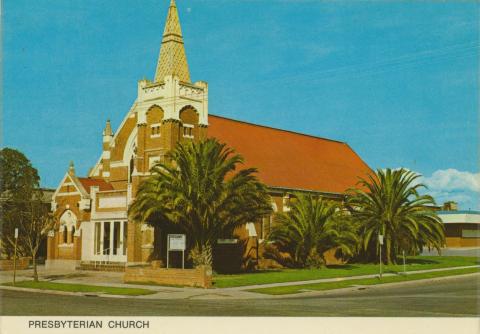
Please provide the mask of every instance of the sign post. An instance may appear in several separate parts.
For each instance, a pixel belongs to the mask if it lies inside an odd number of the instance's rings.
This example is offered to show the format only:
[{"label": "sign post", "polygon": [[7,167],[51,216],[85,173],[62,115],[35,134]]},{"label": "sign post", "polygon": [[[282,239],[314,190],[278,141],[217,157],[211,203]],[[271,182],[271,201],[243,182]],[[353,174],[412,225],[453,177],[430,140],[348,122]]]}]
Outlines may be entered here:
[{"label": "sign post", "polygon": [[380,234],[378,235],[379,245],[379,252],[380,256],[379,263],[380,274],[379,275],[380,279],[382,279],[382,247],[384,242],[383,238],[384,236]]},{"label": "sign post", "polygon": [[182,253],[182,269],[184,269],[184,255],[186,247],[186,235],[184,234],[168,234],[167,243],[167,270],[169,267],[169,255],[170,251],[181,251]]},{"label": "sign post", "polygon": [[13,278],[13,285],[15,285],[16,277],[16,258],[17,248],[18,232],[18,228],[15,228],[15,232],[14,237],[15,241],[14,248],[14,254],[13,265],[14,269]]}]

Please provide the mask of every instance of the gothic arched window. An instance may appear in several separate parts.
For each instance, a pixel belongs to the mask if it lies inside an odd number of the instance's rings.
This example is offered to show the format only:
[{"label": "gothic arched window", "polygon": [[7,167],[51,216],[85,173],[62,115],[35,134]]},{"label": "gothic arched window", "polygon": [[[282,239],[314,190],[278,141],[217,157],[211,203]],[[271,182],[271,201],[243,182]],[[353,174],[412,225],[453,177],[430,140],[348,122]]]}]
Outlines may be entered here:
[{"label": "gothic arched window", "polygon": [[74,243],[75,226],[72,226],[71,235],[71,243]]},{"label": "gothic arched window", "polygon": [[67,227],[65,224],[63,227],[63,243],[66,244],[68,239],[68,232]]},{"label": "gothic arched window", "polygon": [[129,168],[128,183],[131,183],[132,181],[132,175],[134,168],[134,160],[132,155],[132,158],[130,160]]}]

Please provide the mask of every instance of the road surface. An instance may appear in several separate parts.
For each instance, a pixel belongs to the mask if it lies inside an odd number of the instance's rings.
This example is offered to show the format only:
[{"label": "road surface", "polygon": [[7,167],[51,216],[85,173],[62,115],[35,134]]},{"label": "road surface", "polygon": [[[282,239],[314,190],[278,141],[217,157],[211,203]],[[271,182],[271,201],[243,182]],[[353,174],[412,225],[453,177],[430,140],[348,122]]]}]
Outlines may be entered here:
[{"label": "road surface", "polygon": [[[168,300],[71,296],[1,290],[1,315],[58,315],[73,316],[77,315],[130,316],[246,316],[369,316],[396,317],[415,317],[419,316],[438,317],[473,317],[479,315],[478,291],[480,274],[475,276],[455,277],[446,280],[423,282],[414,285],[371,287],[365,289],[314,297],[284,298],[254,300],[242,300],[222,299],[221,295],[216,297],[221,299],[200,300],[196,299]],[[210,294],[216,292],[208,290]]]}]

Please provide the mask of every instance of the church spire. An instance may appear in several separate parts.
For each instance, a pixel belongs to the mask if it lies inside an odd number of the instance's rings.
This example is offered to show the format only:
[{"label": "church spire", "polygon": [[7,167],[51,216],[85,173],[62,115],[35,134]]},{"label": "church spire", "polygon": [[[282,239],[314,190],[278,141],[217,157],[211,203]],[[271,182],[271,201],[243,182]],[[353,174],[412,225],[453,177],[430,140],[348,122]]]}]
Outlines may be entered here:
[{"label": "church spire", "polygon": [[180,23],[175,0],[171,0],[166,20],[160,52],[155,75],[155,82],[159,82],[163,81],[165,76],[170,75],[176,76],[182,81],[190,83],[191,82],[183,40]]}]

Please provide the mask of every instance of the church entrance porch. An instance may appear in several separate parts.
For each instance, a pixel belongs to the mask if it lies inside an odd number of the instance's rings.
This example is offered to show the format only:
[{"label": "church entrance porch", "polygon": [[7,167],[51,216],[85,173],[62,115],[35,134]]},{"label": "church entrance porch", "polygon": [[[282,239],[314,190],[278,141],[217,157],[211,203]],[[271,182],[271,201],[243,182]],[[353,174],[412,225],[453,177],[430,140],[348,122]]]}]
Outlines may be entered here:
[{"label": "church entrance porch", "polygon": [[127,262],[127,246],[128,224],[126,220],[103,220],[101,221],[94,221],[84,224],[83,237],[84,236],[81,261],[84,262],[96,263]]}]

